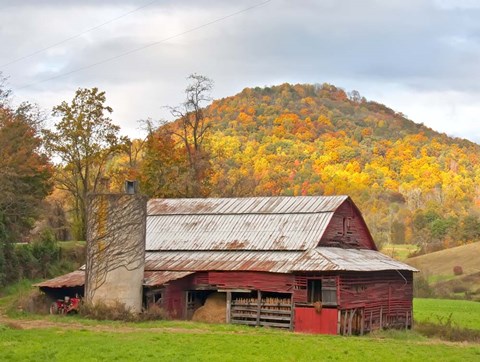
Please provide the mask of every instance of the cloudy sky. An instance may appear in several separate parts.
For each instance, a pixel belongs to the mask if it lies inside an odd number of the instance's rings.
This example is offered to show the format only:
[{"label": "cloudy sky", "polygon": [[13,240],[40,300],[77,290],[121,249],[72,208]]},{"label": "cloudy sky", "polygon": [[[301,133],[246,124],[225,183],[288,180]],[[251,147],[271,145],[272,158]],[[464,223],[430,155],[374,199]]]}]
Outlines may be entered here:
[{"label": "cloudy sky", "polygon": [[139,135],[137,120],[168,118],[164,105],[178,105],[182,100],[187,76],[192,73],[204,74],[216,81],[212,97],[219,98],[234,95],[246,87],[274,85],[284,83],[330,83],[349,91],[355,89],[368,99],[380,102],[438,131],[480,142],[480,126],[476,126],[480,115],[480,0],[270,0],[241,0],[231,1],[209,0],[101,0],[0,0],[0,71],[9,78],[8,82],[17,102],[26,100],[35,102],[48,111],[63,100],[70,100],[77,88],[95,86],[106,91],[108,103],[114,110],[112,117],[125,134]]}]

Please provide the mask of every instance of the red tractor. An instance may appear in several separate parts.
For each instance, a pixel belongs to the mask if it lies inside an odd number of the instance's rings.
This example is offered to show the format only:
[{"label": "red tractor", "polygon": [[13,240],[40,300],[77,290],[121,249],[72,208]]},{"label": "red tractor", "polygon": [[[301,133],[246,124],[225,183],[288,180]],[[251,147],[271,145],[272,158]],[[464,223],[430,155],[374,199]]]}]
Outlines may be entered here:
[{"label": "red tractor", "polygon": [[80,304],[81,299],[77,297],[72,297],[65,296],[65,298],[63,299],[58,299],[50,305],[50,314],[71,314],[78,313],[78,309]]}]

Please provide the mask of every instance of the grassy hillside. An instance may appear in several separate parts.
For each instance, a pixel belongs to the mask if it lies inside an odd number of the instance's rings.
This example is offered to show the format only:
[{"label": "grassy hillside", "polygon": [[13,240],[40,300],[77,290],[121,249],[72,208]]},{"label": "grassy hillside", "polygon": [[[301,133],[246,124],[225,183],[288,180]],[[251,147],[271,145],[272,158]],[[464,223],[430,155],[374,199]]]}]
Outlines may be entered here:
[{"label": "grassy hillside", "polygon": [[[480,266],[479,262],[480,248],[480,242],[477,242],[420,256],[407,259],[407,263],[417,268],[421,271],[421,275],[429,281],[434,288],[437,294],[441,296],[468,298],[476,300],[480,300]],[[455,275],[453,269],[456,266],[460,266],[464,273],[460,275]]]},{"label": "grassy hillside", "polygon": [[454,276],[453,269],[456,266],[462,266],[464,275],[474,274],[480,272],[480,242],[460,246],[407,259],[406,262],[411,265],[419,269],[427,275],[434,276],[443,276],[447,278]]}]

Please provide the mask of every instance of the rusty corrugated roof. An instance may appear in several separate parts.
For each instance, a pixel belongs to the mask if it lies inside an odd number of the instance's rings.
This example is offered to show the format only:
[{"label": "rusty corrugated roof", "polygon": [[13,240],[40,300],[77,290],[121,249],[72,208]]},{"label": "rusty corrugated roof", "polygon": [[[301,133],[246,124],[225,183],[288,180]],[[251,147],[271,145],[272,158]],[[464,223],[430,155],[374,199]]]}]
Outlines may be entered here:
[{"label": "rusty corrugated roof", "polygon": [[147,218],[147,226],[146,249],[151,250],[306,250],[316,246],[320,240],[334,213],[318,213],[316,214],[268,214],[258,215],[254,214],[226,215],[173,215],[151,216]]},{"label": "rusty corrugated roof", "polygon": [[346,249],[334,247],[318,247],[304,253],[300,258],[296,260],[290,271],[322,271],[326,270],[357,271],[370,271],[393,270],[405,270],[417,272],[418,270],[404,263],[398,261],[380,252],[374,250],[360,249]]},{"label": "rusty corrugated roof", "polygon": [[306,213],[333,212],[349,197],[342,195],[340,196],[301,196],[291,197],[287,196],[267,197],[224,198],[184,199],[152,199],[148,201],[147,211],[148,215],[159,215],[206,214],[257,214],[274,213],[283,214]]},{"label": "rusty corrugated roof", "polygon": [[39,283],[33,285],[39,287],[57,288],[68,287],[74,287],[83,286],[85,281],[85,270],[77,270],[70,273]]},{"label": "rusty corrugated roof", "polygon": [[[40,283],[32,285],[38,287],[57,288],[72,287],[79,287],[84,285],[85,281],[85,270],[77,270],[75,271]],[[144,281],[143,285],[149,287],[161,285],[173,280],[180,279],[193,273],[191,272],[159,271],[145,271],[144,276]]]},{"label": "rusty corrugated roof", "polygon": [[[150,200],[148,204],[146,247],[145,286],[159,285],[185,276],[197,271],[258,271],[282,273],[318,271],[344,271],[417,270],[403,263],[397,261],[375,250],[363,250],[328,247],[317,247],[335,211],[345,202],[350,199],[346,196],[313,196],[309,197],[275,197],[216,199],[160,199]],[[38,284],[39,287],[57,287],[79,286],[84,284],[84,271],[78,271]]]},{"label": "rusty corrugated roof", "polygon": [[417,271],[417,269],[389,257],[377,251],[370,250],[345,249],[330,247],[318,247],[307,252],[301,251],[173,251],[150,252],[146,253],[146,270],[196,271],[257,271],[283,273],[290,273],[296,271],[366,271],[399,270]]},{"label": "rusty corrugated roof", "polygon": [[200,199],[162,199],[150,200],[148,205],[146,250],[296,250],[307,250],[316,246],[320,240],[336,209],[347,200],[348,196],[307,196],[303,197],[279,197]]},{"label": "rusty corrugated roof", "polygon": [[145,271],[144,276],[144,281],[143,285],[148,287],[159,286],[167,283],[174,280],[180,279],[186,276],[193,274],[193,272],[186,272],[164,271]]}]

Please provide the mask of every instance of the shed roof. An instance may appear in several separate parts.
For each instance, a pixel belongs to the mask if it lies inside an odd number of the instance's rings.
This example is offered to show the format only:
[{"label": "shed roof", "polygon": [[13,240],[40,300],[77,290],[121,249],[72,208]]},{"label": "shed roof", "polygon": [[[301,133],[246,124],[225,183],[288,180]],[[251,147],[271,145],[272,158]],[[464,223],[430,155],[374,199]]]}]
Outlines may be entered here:
[{"label": "shed roof", "polygon": [[46,281],[39,283],[33,285],[37,287],[55,288],[72,287],[76,287],[83,286],[85,281],[85,271],[81,269]]},{"label": "shed roof", "polygon": [[[80,269],[75,271],[40,283],[34,284],[35,287],[50,288],[79,287],[83,286],[85,282],[85,270]],[[145,271],[143,285],[149,287],[163,285],[171,281],[182,278],[193,273],[190,272],[162,271]]]}]

